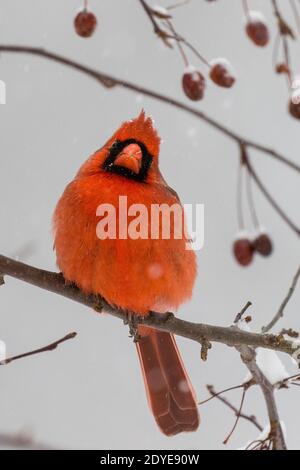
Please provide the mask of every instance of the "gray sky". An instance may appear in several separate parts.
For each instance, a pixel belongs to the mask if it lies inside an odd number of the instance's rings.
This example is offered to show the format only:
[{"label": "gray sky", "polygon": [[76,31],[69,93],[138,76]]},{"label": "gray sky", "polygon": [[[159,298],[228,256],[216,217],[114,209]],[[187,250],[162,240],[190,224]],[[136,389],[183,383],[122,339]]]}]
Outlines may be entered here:
[{"label": "gray sky", "polygon": [[[181,308],[179,314],[181,318],[227,326],[247,300],[252,300],[253,328],[259,329],[274,314],[286,292],[299,261],[299,242],[258,193],[255,197],[260,218],[271,234],[275,245],[274,255],[268,260],[257,258],[249,269],[241,269],[232,258],[231,245],[237,229],[235,202],[238,149],[230,140],[195,118],[166,105],[121,89],[106,90],[90,79],[72,70],[36,57],[1,54],[0,78],[7,84],[7,105],[0,106],[1,126],[0,195],[1,253],[13,256],[28,243],[34,243],[34,251],[25,261],[46,269],[55,269],[55,257],[52,249],[51,218],[55,205],[65,186],[73,177],[81,163],[111,135],[121,122],[137,115],[142,107],[152,116],[163,141],[160,157],[160,166],[169,184],[177,190],[184,203],[205,203],[205,247],[198,255],[199,273],[192,301]],[[6,342],[9,354],[14,354],[47,344],[70,331],[78,331],[78,337],[51,353],[22,360],[1,369],[1,431],[13,432],[23,429],[31,429],[37,439],[61,448],[117,448],[224,449],[222,442],[233,424],[234,415],[216,400],[201,407],[202,425],[197,433],[167,439],[158,430],[148,409],[135,349],[120,321],[105,315],[100,317],[83,306],[8,278],[5,287],[1,289],[0,306],[1,311],[0,338]],[[177,52],[167,49],[155,37],[147,19],[137,0],[91,0],[90,4],[99,19],[99,29],[89,41],[74,35],[72,19],[81,1],[35,0],[2,0],[0,8],[0,42],[44,47],[116,76],[138,83],[188,103],[181,90],[182,61]],[[271,63],[272,45],[262,50],[253,46],[243,32],[241,0],[211,2],[193,0],[175,13],[175,26],[208,58],[227,57],[237,72],[237,84],[232,90],[224,90],[208,83],[205,100],[194,105],[237,132],[279,150],[294,161],[299,161],[299,122],[290,118],[286,111],[288,95],[284,79],[273,72]],[[178,342],[200,401],[208,396],[204,385],[211,382],[218,389],[238,384],[245,378],[246,371],[235,351],[215,344],[206,363],[201,363],[198,345],[179,337]],[[299,178],[267,156],[251,152],[256,168],[272,192],[295,221],[299,216],[297,188]],[[299,402],[298,389],[278,392],[277,398],[281,417],[286,423],[289,448],[299,448],[299,432],[294,414]],[[264,426],[267,420],[260,390],[250,390],[246,397],[245,412],[254,413]],[[257,431],[249,423],[241,422],[228,447],[236,449],[257,436]],[[299,328],[300,288],[288,307],[286,319],[280,326]],[[271,26],[273,44],[275,32],[270,2],[251,0],[251,6],[264,12]],[[292,48],[295,67],[299,69],[299,41]],[[237,391],[229,396],[238,406],[241,394]],[[283,358],[291,374],[297,371],[288,359]]]}]

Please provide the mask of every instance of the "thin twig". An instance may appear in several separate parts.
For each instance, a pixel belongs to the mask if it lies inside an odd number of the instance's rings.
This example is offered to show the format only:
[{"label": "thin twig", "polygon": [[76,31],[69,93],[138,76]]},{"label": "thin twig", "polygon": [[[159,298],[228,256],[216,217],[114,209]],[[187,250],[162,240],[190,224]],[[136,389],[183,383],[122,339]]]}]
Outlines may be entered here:
[{"label": "thin twig", "polygon": [[287,294],[282,302],[278,311],[274,317],[267,326],[262,329],[262,332],[265,333],[269,332],[275,325],[284,315],[284,311],[287,305],[291,299],[295,291],[298,281],[300,277],[300,265],[292,281],[292,283],[289,289]]},{"label": "thin twig", "polygon": [[[181,56],[183,59],[183,60],[185,67],[188,67],[189,63],[187,57],[183,48],[180,40],[176,40],[176,43]],[[170,20],[166,20],[165,22],[168,27],[173,34],[176,35],[172,22]]]},{"label": "thin twig", "polygon": [[171,10],[185,5],[189,3],[192,0],[183,0],[179,2],[168,6],[167,7],[166,6],[167,10]]},{"label": "thin twig", "polygon": [[[229,408],[235,413],[235,415],[252,423],[258,430],[262,432],[263,431],[263,427],[259,424],[255,416],[253,415],[247,415],[243,413],[240,412],[238,408],[233,405],[227,398],[221,396],[220,393],[224,393],[226,391],[220,392],[216,392],[213,386],[211,385],[207,385],[208,392],[212,395],[209,400],[216,398]],[[245,392],[245,387],[244,385],[240,385],[226,390],[227,391],[243,388]]]},{"label": "thin twig", "polygon": [[234,320],[234,324],[237,324],[242,318],[244,314],[252,304],[250,301],[247,301],[247,302],[243,308],[241,310],[236,316]]},{"label": "thin twig", "polygon": [[272,195],[270,193],[258,175],[253,166],[248,156],[245,159],[245,163],[247,167],[249,173],[258,187],[269,203],[278,214],[292,230],[297,236],[300,236],[300,228],[296,225],[279,205]]},{"label": "thin twig", "polygon": [[296,380],[300,380],[300,374],[297,374],[290,376],[286,378],[281,381],[277,382],[274,386],[274,388],[284,388],[283,386],[287,385],[292,381]]},{"label": "thin twig", "polygon": [[234,425],[232,429],[226,438],[223,442],[223,444],[227,444],[234,433],[235,430],[241,417],[243,407],[246,394],[246,392],[245,387],[243,390],[242,397],[239,409],[238,410],[236,413],[236,419]]},{"label": "thin twig", "polygon": [[1,361],[0,362],[0,366],[6,365],[17,360],[30,356],[38,354],[45,352],[53,351],[55,349],[62,343],[72,339],[76,337],[77,333],[75,332],[71,332],[62,338],[44,347],[24,353],[10,357]]},{"label": "thin twig", "polygon": [[168,47],[172,47],[169,40],[174,40],[176,42],[181,54],[185,57],[185,54],[182,48],[181,43],[191,50],[206,66],[210,68],[211,66],[209,63],[199,51],[186,39],[181,35],[177,33],[170,18],[162,18],[164,25],[170,30],[167,31],[161,27],[156,19],[154,12],[145,0],[139,0],[151,22],[155,33]]},{"label": "thin twig", "polygon": [[[214,394],[208,398],[198,403],[201,406],[211,401],[215,398],[219,397],[225,393],[236,390],[242,388],[246,387],[245,386],[244,384],[240,384],[236,386],[235,386],[222,390],[218,392],[214,392]],[[207,388],[209,389],[208,387],[214,387],[210,385],[207,385]]]},{"label": "thin twig", "polygon": [[146,14],[150,20],[152,24],[155,34],[157,34],[163,41],[167,46],[172,48],[172,46],[169,41],[169,39],[175,39],[160,27],[154,15],[153,14],[152,10],[149,6],[145,0],[138,0],[143,8]]}]

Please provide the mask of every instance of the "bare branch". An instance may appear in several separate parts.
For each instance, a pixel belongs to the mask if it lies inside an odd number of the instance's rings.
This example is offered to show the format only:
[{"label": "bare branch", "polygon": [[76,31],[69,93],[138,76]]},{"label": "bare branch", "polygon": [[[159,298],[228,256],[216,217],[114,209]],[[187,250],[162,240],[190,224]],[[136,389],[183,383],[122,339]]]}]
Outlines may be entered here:
[{"label": "bare branch", "polygon": [[[204,113],[175,99],[149,89],[98,71],[57,54],[39,48],[15,45],[0,45],[0,52],[29,54],[46,58],[47,59],[65,65],[83,73],[97,80],[97,82],[108,88],[116,86],[122,87],[131,91],[143,94],[161,102],[163,102],[197,117],[238,144],[241,148],[252,148],[280,162],[296,172],[300,173],[300,166],[296,163],[270,148],[260,144],[244,138],[235,132],[221,124]],[[283,219],[298,236],[300,236],[300,229],[290,219],[272,197],[256,174],[251,164],[248,169],[259,188],[262,190],[268,201]]]},{"label": "bare branch", "polygon": [[251,373],[253,378],[260,387],[264,396],[268,412],[270,425],[270,439],[272,442],[274,450],[286,450],[286,444],[276,404],[274,394],[274,387],[263,373],[257,364],[256,359],[256,353],[254,349],[245,345],[240,345],[235,348],[240,352],[242,360]]},{"label": "bare branch", "polygon": [[13,356],[4,360],[0,361],[0,366],[9,364],[10,363],[23,358],[45,352],[52,351],[55,349],[62,343],[72,339],[76,337],[77,333],[75,332],[71,332],[62,338],[44,347],[28,352]]},{"label": "bare branch", "polygon": [[207,115],[201,111],[198,110],[177,100],[139,85],[120,79],[93,69],[57,54],[36,47],[13,45],[0,45],[0,53],[15,53],[28,54],[43,57],[49,60],[68,66],[93,78],[103,85],[110,88],[115,86],[119,86],[134,92],[140,93],[184,111],[195,116],[236,142],[257,150],[277,160],[286,165],[300,174],[300,166],[295,162],[285,157],[278,152],[268,147],[252,141],[241,136]]},{"label": "bare branch", "polygon": [[246,166],[249,173],[260,190],[270,204],[273,208],[278,214],[295,233],[300,237],[300,229],[290,218],[286,213],[279,205],[272,195],[270,193],[258,175],[253,166],[251,162],[248,154],[247,149],[242,143],[241,145],[241,149],[243,156],[243,162]]},{"label": "bare branch", "polygon": [[[248,415],[240,412],[238,408],[233,405],[228,399],[220,395],[220,391],[219,393],[217,393],[212,385],[207,385],[207,388],[210,394],[212,395],[211,398],[212,399],[216,398],[229,408],[234,412],[235,416],[241,418],[250,422],[260,431],[262,432],[263,431],[263,427],[259,424],[255,416],[253,415]],[[232,390],[239,388],[243,388],[245,392],[245,384],[241,385],[231,389]]]},{"label": "bare branch", "polygon": [[227,444],[234,433],[239,421],[241,417],[243,407],[245,399],[246,392],[245,387],[243,390],[242,397],[239,409],[237,411],[236,415],[236,419],[234,425],[232,429],[226,438],[223,442],[223,444]]},{"label": "bare branch", "polygon": [[[300,265],[294,277],[291,285],[286,296],[281,304],[279,309],[275,316],[274,317],[267,326],[262,329],[262,332],[265,333],[269,332],[277,323],[284,315],[284,311],[287,305],[291,299],[295,291],[298,281],[300,277]],[[285,332],[286,334],[286,329]]]},{"label": "bare branch", "polygon": [[250,306],[252,306],[252,304],[249,300],[242,309],[236,316],[234,320],[234,324],[236,324],[241,320],[243,316]]},{"label": "bare branch", "polygon": [[[141,317],[135,316],[136,325],[141,324],[148,326],[196,341],[201,344],[207,344],[207,341],[222,343],[229,346],[248,345],[279,351],[292,355],[297,349],[292,341],[287,340],[281,336],[259,334],[246,332],[232,327],[223,327],[184,321],[176,317],[171,313],[164,315],[152,312],[149,316]],[[4,274],[65,297],[90,307],[98,311],[104,310],[108,313],[116,317],[126,321],[128,318],[128,313],[114,307],[107,303],[103,298],[93,295],[86,295],[74,285],[66,283],[62,274],[42,270],[0,255],[0,271]]]}]

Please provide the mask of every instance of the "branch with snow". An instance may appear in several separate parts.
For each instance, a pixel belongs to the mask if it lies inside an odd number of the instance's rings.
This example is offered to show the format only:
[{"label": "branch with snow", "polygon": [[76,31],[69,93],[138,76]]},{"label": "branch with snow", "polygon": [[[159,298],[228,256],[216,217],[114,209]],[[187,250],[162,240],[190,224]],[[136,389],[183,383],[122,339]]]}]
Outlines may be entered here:
[{"label": "branch with snow", "polygon": [[[286,450],[287,448],[283,431],[274,395],[274,386],[260,367],[257,360],[255,349],[245,345],[241,345],[236,347],[240,354],[242,360],[248,369],[256,383],[260,386],[265,400],[269,418],[270,426],[269,438],[272,443],[272,448],[275,450]],[[271,371],[273,372],[274,365],[271,360]],[[277,373],[276,366],[275,369]]]}]

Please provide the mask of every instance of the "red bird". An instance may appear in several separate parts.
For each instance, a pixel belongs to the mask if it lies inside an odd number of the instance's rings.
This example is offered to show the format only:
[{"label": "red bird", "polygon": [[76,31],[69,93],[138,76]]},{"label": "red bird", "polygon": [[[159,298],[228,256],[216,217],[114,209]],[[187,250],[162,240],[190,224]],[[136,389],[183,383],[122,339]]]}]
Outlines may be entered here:
[{"label": "red bird", "polygon": [[[196,274],[196,259],[194,250],[186,250],[187,238],[175,239],[175,237],[163,238],[160,230],[158,239],[121,237],[100,239],[97,235],[98,216],[96,212],[99,205],[110,204],[116,208],[118,230],[122,228],[119,219],[119,196],[127,196],[128,207],[133,204],[143,204],[150,212],[152,204],[180,204],[177,193],[168,186],[160,172],[158,165],[160,139],[153,126],[152,120],[142,112],[138,118],[124,123],[102,148],[94,153],[82,166],[75,178],[66,188],[57,205],[54,216],[55,246],[58,266],[67,281],[75,283],[84,293],[101,295],[112,305],[137,315],[148,315],[152,310],[161,313],[176,309],[191,296]],[[169,436],[186,431],[195,431],[199,424],[198,409],[194,392],[172,334],[145,327],[138,327],[140,337],[137,347],[149,403],[157,424],[163,433]],[[171,234],[174,227],[174,220],[171,224]]]}]

